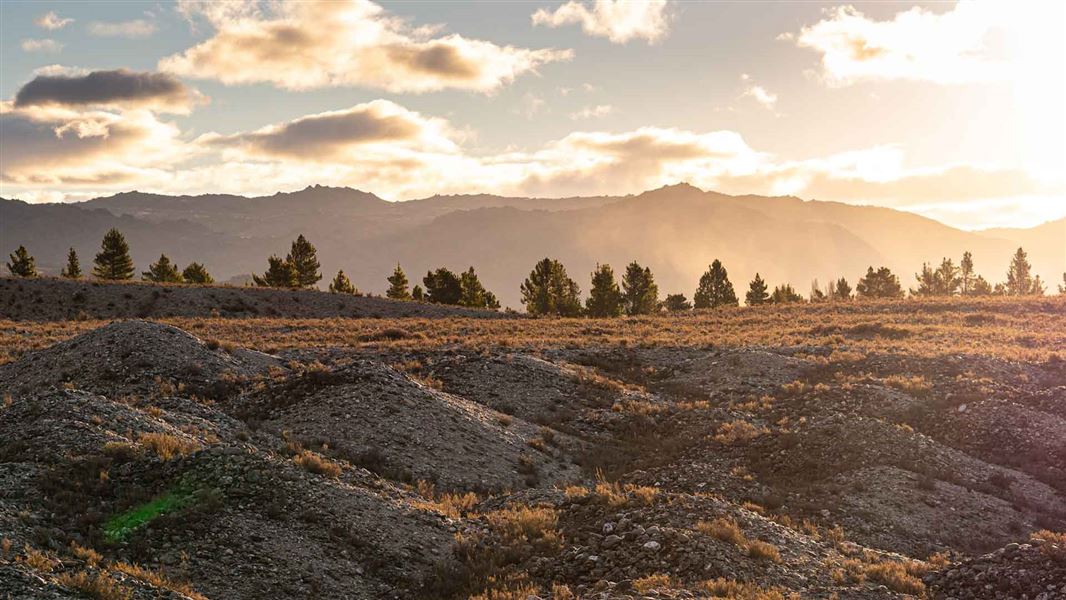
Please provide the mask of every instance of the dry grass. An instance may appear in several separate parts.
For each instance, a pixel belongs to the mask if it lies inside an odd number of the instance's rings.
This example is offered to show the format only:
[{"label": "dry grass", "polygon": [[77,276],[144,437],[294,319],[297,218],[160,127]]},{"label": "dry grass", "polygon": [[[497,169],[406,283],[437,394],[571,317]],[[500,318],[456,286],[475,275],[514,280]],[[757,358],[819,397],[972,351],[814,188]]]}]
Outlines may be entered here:
[{"label": "dry grass", "polygon": [[138,565],[122,562],[118,562],[111,565],[111,569],[124,573],[158,588],[172,591],[187,597],[191,600],[209,600],[204,596],[197,592],[188,584],[174,581],[161,572],[149,570]]},{"label": "dry grass", "polygon": [[103,558],[101,554],[90,548],[80,546],[80,545],[75,542],[71,542],[71,552],[74,556],[83,561],[89,566],[92,567],[96,566]]},{"label": "dry grass", "polygon": [[647,576],[636,579],[632,582],[633,587],[639,594],[645,594],[651,591],[661,589],[669,589],[675,586],[674,580],[669,575],[663,574],[652,574]]},{"label": "dry grass", "polygon": [[769,560],[773,562],[780,562],[781,558],[779,550],[776,546],[770,543],[759,540],[753,540],[748,542],[747,547],[747,552],[749,557],[759,560]]},{"label": "dry grass", "polygon": [[732,600],[786,600],[783,592],[776,588],[765,590],[754,584],[720,577],[716,579],[703,581],[698,586],[700,590],[709,594],[711,598],[722,598]]},{"label": "dry grass", "polygon": [[309,472],[316,474],[324,475],[335,478],[340,476],[342,470],[340,465],[311,451],[304,450],[292,458],[294,462],[302,467]]},{"label": "dry grass", "polygon": [[118,583],[108,573],[101,571],[94,574],[84,571],[79,571],[75,573],[65,573],[58,576],[55,581],[61,586],[78,591],[82,594],[96,600],[130,600],[133,596],[132,590]]},{"label": "dry grass", "polygon": [[170,460],[178,456],[185,456],[200,449],[200,444],[192,440],[185,439],[175,435],[163,433],[142,433],[138,438],[138,446],[155,453],[162,461]]},{"label": "dry grass", "polygon": [[728,445],[742,444],[747,443],[764,434],[769,433],[769,429],[757,427],[746,421],[740,420],[721,424],[718,429],[714,439],[720,443]]},{"label": "dry grass", "polygon": [[28,567],[36,571],[43,573],[51,572],[55,567],[59,565],[59,561],[52,556],[27,545],[24,548],[24,553],[22,557],[19,557],[18,561],[24,564]]},{"label": "dry grass", "polygon": [[917,567],[920,563],[905,564],[891,561],[883,561],[864,566],[864,573],[869,579],[883,584],[893,591],[909,594],[919,595],[925,593],[925,585],[918,576],[923,569]]},{"label": "dry grass", "polygon": [[1054,532],[1046,529],[1035,532],[1030,535],[1030,539],[1034,541],[1041,540],[1041,551],[1052,557],[1066,562],[1066,532]]},{"label": "dry grass", "polygon": [[737,523],[733,520],[719,517],[711,521],[699,521],[694,528],[701,533],[715,538],[719,540],[728,542],[738,546],[744,546],[747,542],[747,540]]},{"label": "dry grass", "polygon": [[[404,329],[411,336],[387,342],[396,348],[421,348],[446,346],[548,348],[552,347],[629,346],[637,347],[786,345],[845,346],[855,356],[883,352],[929,357],[947,354],[975,354],[1015,360],[1044,361],[1055,355],[1063,359],[1061,348],[1066,347],[1066,296],[1039,298],[931,299],[871,302],[796,304],[762,307],[758,311],[741,308],[700,311],[693,315],[600,320],[590,319],[396,319],[170,318],[159,321],[185,329],[197,336],[267,351],[291,348],[360,347],[390,328]],[[0,321],[0,363],[12,360],[27,351],[42,348],[105,324],[103,320],[40,322]],[[892,331],[910,331],[910,335],[887,335]],[[869,326],[873,318],[879,327]]]},{"label": "dry grass", "polygon": [[526,543],[545,548],[556,548],[560,546],[562,540],[557,529],[558,517],[556,511],[549,507],[516,506],[494,511],[486,514],[485,518],[492,527],[501,537],[503,544],[507,546]]},{"label": "dry grass", "polygon": [[659,493],[659,489],[648,486],[639,486],[632,484],[621,485],[617,482],[611,483],[600,479],[593,491],[599,500],[611,507],[620,507],[628,505],[632,502],[644,505],[652,505]]},{"label": "dry grass", "polygon": [[415,507],[425,510],[433,510],[453,519],[458,519],[472,510],[479,500],[477,495],[471,491],[464,494],[452,493],[437,493],[434,484],[419,479],[416,486],[416,490],[425,500],[413,502]]}]

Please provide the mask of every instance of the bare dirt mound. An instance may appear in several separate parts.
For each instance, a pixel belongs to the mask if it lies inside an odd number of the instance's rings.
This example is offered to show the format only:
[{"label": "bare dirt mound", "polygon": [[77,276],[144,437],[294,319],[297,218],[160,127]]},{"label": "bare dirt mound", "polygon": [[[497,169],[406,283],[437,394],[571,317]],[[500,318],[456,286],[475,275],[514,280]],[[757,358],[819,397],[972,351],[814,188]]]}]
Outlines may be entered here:
[{"label": "bare dirt mound", "polygon": [[175,285],[144,282],[119,283],[89,280],[71,280],[51,278],[16,279],[0,277],[0,318],[18,321],[52,321],[82,318],[95,319],[193,317],[247,318],[252,317],[303,318],[351,317],[356,318],[396,318],[409,317],[432,318],[460,317],[481,318],[515,318],[513,314],[500,312],[343,294],[335,294],[314,290],[290,290],[244,287]]},{"label": "bare dirt mound", "polygon": [[444,489],[499,490],[576,478],[577,470],[560,447],[561,435],[487,408],[475,402],[428,387],[381,363],[362,360],[331,371],[318,369],[235,401],[233,413],[270,431],[287,432],[290,438],[315,448],[325,448],[346,459],[398,479],[433,481]]},{"label": "bare dirt mound", "polygon": [[0,391],[21,393],[66,386],[112,395],[178,392],[214,397],[224,392],[228,382],[264,373],[273,367],[280,367],[280,360],[263,353],[208,344],[178,328],[148,321],[131,320],[115,322],[40,351],[31,353],[17,361],[0,366]]}]

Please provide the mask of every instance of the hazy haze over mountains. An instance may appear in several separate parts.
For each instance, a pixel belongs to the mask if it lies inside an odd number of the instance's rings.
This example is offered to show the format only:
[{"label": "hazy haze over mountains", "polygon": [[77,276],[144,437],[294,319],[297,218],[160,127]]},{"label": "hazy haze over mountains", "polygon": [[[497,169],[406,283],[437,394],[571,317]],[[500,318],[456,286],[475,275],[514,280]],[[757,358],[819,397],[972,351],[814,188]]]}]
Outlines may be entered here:
[{"label": "hazy haze over mountains", "polygon": [[729,196],[681,184],[628,196],[549,199],[470,195],[440,196],[400,203],[387,202],[372,194],[348,188],[309,187],[300,191],[253,198],[228,195],[170,196],[130,192],[74,204],[27,204],[13,200],[0,203],[0,236],[6,246],[26,245],[45,273],[57,274],[71,245],[89,265],[107,228],[117,227],[125,233],[139,271],[164,252],[182,266],[193,260],[203,262],[219,281],[264,270],[270,253],[285,254],[292,239],[302,232],[317,246],[325,281],[342,267],[361,291],[382,293],[392,267],[399,261],[414,285],[428,270],[442,265],[458,271],[472,265],[506,306],[519,307],[519,285],[537,260],[547,255],[561,260],[586,293],[589,275],[597,262],[612,264],[618,274],[631,259],[653,268],[661,294],[681,292],[690,298],[701,273],[714,258],[721,258],[739,291],[758,270],[771,285],[788,281],[806,295],[811,280],[845,276],[853,284],[868,266],[888,265],[908,288],[923,261],[938,262],[944,255],[958,260],[964,250],[972,251],[977,271],[993,282],[1004,280],[1011,251],[1024,245],[1035,271],[1053,285],[1066,267],[1066,220],[1053,221],[1031,229],[1000,229],[968,233],[927,218],[891,209],[802,200],[794,197]]}]

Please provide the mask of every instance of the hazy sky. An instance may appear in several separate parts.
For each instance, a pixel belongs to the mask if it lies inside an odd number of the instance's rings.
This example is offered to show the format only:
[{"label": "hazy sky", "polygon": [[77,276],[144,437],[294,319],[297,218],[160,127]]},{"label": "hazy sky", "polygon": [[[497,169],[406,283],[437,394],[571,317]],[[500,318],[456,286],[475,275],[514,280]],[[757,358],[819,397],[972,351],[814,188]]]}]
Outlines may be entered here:
[{"label": "hazy sky", "polygon": [[446,192],[552,196],[633,193],[681,181],[728,193],[784,194],[912,210],[964,228],[1033,224],[1066,215],[1065,16],[1063,2],[826,3],[800,2],[585,2],[178,2],[3,2],[0,6],[0,195],[32,201],[71,201],[133,189],[166,193],[226,192],[257,196],[316,184],[353,186],[396,201]]}]

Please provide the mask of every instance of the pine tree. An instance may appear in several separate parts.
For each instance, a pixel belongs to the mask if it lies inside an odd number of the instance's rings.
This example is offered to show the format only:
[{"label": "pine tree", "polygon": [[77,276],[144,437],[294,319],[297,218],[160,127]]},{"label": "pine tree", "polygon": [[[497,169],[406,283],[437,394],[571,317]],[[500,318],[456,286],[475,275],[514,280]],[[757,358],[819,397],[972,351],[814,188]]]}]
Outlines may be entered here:
[{"label": "pine tree", "polygon": [[156,263],[150,264],[149,271],[142,272],[142,279],[146,281],[150,281],[158,283],[182,283],[183,281],[181,274],[176,267],[165,254],[161,254],[159,259]]},{"label": "pine tree", "polygon": [[713,308],[721,306],[735,306],[739,304],[733,287],[728,278],[727,271],[719,260],[715,259],[705,273],[701,276],[698,288],[694,296],[694,305],[696,309],[707,308]]},{"label": "pine tree", "polygon": [[313,287],[322,277],[315,247],[301,234],[292,244],[290,252],[285,260],[292,265],[296,273],[297,288]]},{"label": "pine tree", "polygon": [[591,276],[591,286],[589,298],[586,299],[586,311],[588,316],[596,318],[617,317],[622,313],[623,307],[622,294],[615,278],[613,270],[609,264],[597,265]]},{"label": "pine tree", "polygon": [[358,290],[354,286],[345,274],[343,270],[339,270],[337,274],[330,284],[328,289],[330,293],[358,294]]},{"label": "pine tree", "polygon": [[962,281],[959,268],[955,266],[952,260],[944,257],[939,267],[935,269],[923,262],[922,272],[915,275],[919,284],[918,289],[911,289],[911,294],[917,296],[951,296],[957,293],[961,285]]},{"label": "pine tree", "polygon": [[182,275],[186,283],[204,285],[213,284],[214,280],[205,267],[205,266],[197,262],[192,262],[183,270]]},{"label": "pine tree", "polygon": [[981,276],[977,276],[973,281],[971,285],[972,286],[968,294],[970,296],[987,296],[993,294],[993,286]]},{"label": "pine tree", "polygon": [[387,280],[390,285],[386,293],[386,297],[398,300],[411,300],[412,296],[408,289],[409,282],[404,272],[398,262],[393,273]]},{"label": "pine tree", "polygon": [[299,287],[296,269],[294,267],[291,262],[281,259],[276,255],[272,255],[268,260],[268,269],[262,277],[253,274],[253,279],[256,285],[260,287],[283,288],[295,288]]},{"label": "pine tree", "polygon": [[134,265],[129,253],[129,247],[122,234],[116,229],[112,229],[105,234],[102,243],[102,251],[95,256],[93,275],[100,279],[113,280],[127,280],[133,277],[135,270]]},{"label": "pine tree", "polygon": [[623,299],[624,308],[627,315],[642,315],[651,314],[657,311],[659,305],[658,288],[654,281],[650,268],[642,267],[638,262],[634,261],[628,265],[622,281]]},{"label": "pine tree", "polygon": [[81,277],[82,273],[79,259],[75,250],[71,247],[68,252],[68,259],[67,264],[60,273],[63,278],[73,279],[77,279]]},{"label": "pine tree", "polygon": [[683,294],[679,293],[675,294],[668,294],[663,303],[664,308],[669,312],[680,312],[687,311],[692,309],[692,305]]},{"label": "pine tree", "polygon": [[971,252],[965,251],[961,259],[959,272],[960,294],[964,296],[970,296],[974,287],[975,280],[974,273],[974,266]]},{"label": "pine tree", "polygon": [[850,300],[851,298],[852,289],[845,277],[841,277],[836,282],[832,289],[831,299],[836,300]]},{"label": "pine tree", "polygon": [[460,277],[448,269],[443,267],[427,273],[423,280],[425,287],[425,300],[430,303],[450,305],[459,305],[462,295],[462,286]]},{"label": "pine tree", "polygon": [[536,264],[529,276],[520,287],[523,303],[530,314],[537,315],[577,316],[581,314],[580,291],[578,284],[568,277],[565,267],[559,261],[548,258],[544,258]]},{"label": "pine tree", "polygon": [[1034,280],[1031,273],[1031,265],[1027,259],[1027,255],[1023,248],[1019,247],[1012,259],[1005,286],[1005,293],[1012,296],[1039,295],[1043,293],[1043,286],[1038,280]]},{"label": "pine tree", "polygon": [[1058,286],[1058,288],[1059,294],[1063,294],[1066,295],[1066,272],[1064,272],[1063,275],[1063,284]]},{"label": "pine tree", "polygon": [[749,289],[746,294],[745,301],[748,306],[753,306],[766,304],[770,297],[767,291],[768,287],[766,283],[761,277],[759,273],[756,273],[754,278],[749,284]]},{"label": "pine tree", "polygon": [[904,293],[897,276],[893,274],[889,268],[881,267],[875,272],[871,266],[864,277],[860,279],[856,286],[856,295],[861,298],[902,298]]},{"label": "pine tree", "polygon": [[499,309],[499,303],[494,294],[486,290],[480,281],[472,265],[467,271],[461,274],[460,279],[460,284],[461,290],[459,304],[463,306],[474,308],[480,308]]},{"label": "pine tree", "polygon": [[10,262],[6,265],[12,276],[30,278],[37,277],[38,275],[35,265],[35,259],[28,252],[25,247],[20,245],[13,254],[9,254]]},{"label": "pine tree", "polygon": [[794,290],[790,284],[784,284],[775,287],[770,297],[770,302],[774,304],[794,303],[803,302],[804,298]]},{"label": "pine tree", "polygon": [[425,299],[423,289],[417,284],[413,287],[411,295],[413,300],[419,302],[423,302]]}]

